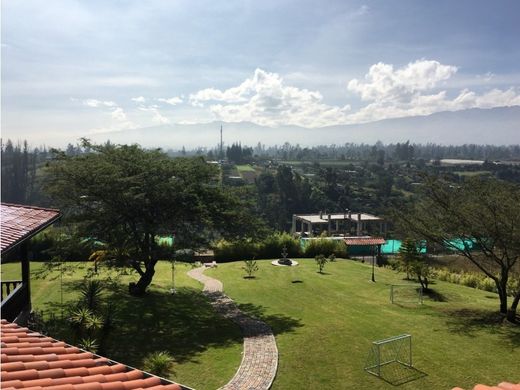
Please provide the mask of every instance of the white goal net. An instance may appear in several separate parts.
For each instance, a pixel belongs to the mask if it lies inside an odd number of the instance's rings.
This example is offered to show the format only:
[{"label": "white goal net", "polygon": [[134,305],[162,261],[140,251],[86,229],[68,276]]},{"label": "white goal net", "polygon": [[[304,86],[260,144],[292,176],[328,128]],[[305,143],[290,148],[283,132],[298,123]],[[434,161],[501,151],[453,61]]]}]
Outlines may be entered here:
[{"label": "white goal net", "polygon": [[422,286],[413,284],[402,284],[400,285],[390,285],[390,299],[391,303],[414,304],[423,304],[423,290]]},{"label": "white goal net", "polygon": [[412,358],[412,339],[410,334],[405,334],[373,342],[365,366],[365,370],[370,373],[379,377],[384,377],[384,370],[387,369],[395,370],[395,365],[404,366],[409,368],[413,367]]}]

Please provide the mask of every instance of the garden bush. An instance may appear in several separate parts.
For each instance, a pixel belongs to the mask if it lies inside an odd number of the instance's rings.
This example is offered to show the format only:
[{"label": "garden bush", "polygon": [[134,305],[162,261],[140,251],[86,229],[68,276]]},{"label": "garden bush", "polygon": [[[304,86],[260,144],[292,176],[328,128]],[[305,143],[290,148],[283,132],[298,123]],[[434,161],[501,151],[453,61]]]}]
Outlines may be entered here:
[{"label": "garden bush", "polygon": [[257,257],[258,253],[257,254],[258,249],[256,244],[249,240],[241,240],[233,241],[221,240],[215,245],[214,252],[215,260],[219,262],[225,262],[241,260],[250,260]]},{"label": "garden bush", "polygon": [[337,258],[347,258],[347,247],[342,240],[334,240],[323,238],[317,238],[319,239],[308,240],[306,245],[304,249],[304,256],[312,258],[317,256],[321,254],[328,257],[333,254]]},{"label": "garden bush", "polygon": [[286,248],[289,259],[290,258],[300,257],[302,253],[300,245],[299,240],[293,237],[287,233],[275,233],[266,237],[265,239],[258,243],[258,258],[262,258],[273,259],[280,258],[284,247]]},{"label": "garden bush", "polygon": [[234,241],[220,240],[216,245],[214,249],[215,259],[220,262],[243,260],[250,260],[254,258],[261,259],[275,259],[280,258],[283,248],[286,247],[289,257],[301,257],[301,251],[298,239],[293,238],[289,233],[275,233],[268,236],[262,240],[257,242],[250,240],[238,240]]}]

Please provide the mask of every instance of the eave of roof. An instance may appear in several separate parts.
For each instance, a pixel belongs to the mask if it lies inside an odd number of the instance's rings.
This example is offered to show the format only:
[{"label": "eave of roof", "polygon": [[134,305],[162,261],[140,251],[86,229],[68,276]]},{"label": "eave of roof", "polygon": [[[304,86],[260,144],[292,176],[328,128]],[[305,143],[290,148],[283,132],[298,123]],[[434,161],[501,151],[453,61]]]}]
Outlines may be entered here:
[{"label": "eave of roof", "polygon": [[2,203],[0,208],[1,212],[0,225],[0,251],[4,254],[12,250],[22,243],[58,220],[61,216],[60,211],[55,209],[43,208],[16,204]]},{"label": "eave of roof", "polygon": [[45,336],[1,319],[1,387],[5,390],[13,390],[23,388],[33,390],[130,390],[136,389],[157,390],[180,390],[188,388],[137,369],[124,365]]},{"label": "eave of roof", "polygon": [[384,238],[376,237],[345,237],[344,240],[347,245],[354,246],[363,246],[382,245],[386,242]]}]

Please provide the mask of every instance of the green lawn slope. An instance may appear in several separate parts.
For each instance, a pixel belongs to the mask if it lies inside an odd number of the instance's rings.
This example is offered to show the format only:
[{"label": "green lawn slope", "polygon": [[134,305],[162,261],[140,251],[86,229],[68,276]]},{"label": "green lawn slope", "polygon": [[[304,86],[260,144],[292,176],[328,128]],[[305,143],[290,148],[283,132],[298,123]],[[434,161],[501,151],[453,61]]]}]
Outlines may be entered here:
[{"label": "green lawn slope", "polygon": [[518,380],[520,356],[520,327],[502,323],[497,316],[498,300],[495,294],[439,281],[431,286],[436,291],[435,300],[426,298],[423,305],[391,305],[389,298],[389,285],[405,283],[401,275],[387,269],[376,269],[376,283],[370,282],[371,267],[358,262],[341,260],[326,265],[325,274],[318,274],[314,259],[298,259],[300,265],[296,267],[274,267],[267,261],[258,261],[259,269],[255,279],[245,279],[241,262],[223,264],[205,273],[222,280],[225,292],[239,303],[243,309],[263,319],[272,326],[276,336],[280,355],[278,374],[272,389],[324,388],[329,389],[390,389],[396,387],[367,373],[363,369],[372,341],[409,332],[413,338],[413,356],[416,372],[389,372],[389,378],[393,381],[409,382],[399,385],[400,389],[450,389],[455,385],[472,388],[475,383],[497,383],[503,380]]}]

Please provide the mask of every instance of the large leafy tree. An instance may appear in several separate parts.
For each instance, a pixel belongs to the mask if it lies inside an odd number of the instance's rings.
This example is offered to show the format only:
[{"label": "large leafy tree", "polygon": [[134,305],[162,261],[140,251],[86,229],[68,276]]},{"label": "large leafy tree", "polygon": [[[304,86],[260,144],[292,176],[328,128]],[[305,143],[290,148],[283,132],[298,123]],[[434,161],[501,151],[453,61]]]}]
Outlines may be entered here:
[{"label": "large leafy tree", "polygon": [[[500,301],[500,312],[507,315],[508,320],[514,321],[520,297],[520,283],[518,283],[520,264],[520,186],[496,180],[468,179],[458,186],[434,177],[427,177],[423,186],[422,197],[407,211],[395,211],[400,225],[410,233],[433,243],[449,248],[463,256],[475,265],[478,269],[495,282]],[[508,307],[508,296],[512,297],[511,305]]]},{"label": "large leafy tree", "polygon": [[47,169],[46,190],[57,205],[63,209],[70,222],[74,223],[86,237],[102,242],[116,254],[117,265],[131,266],[139,275],[139,280],[129,286],[130,293],[142,296],[154,276],[156,264],[164,250],[158,243],[157,236],[175,234],[175,248],[196,248],[206,245],[214,235],[235,235],[247,233],[248,226],[237,227],[237,223],[245,222],[239,200],[217,185],[217,168],[208,164],[201,158],[182,158],[172,159],[159,150],[146,150],[136,145],[94,145],[84,141],[90,152],[77,156],[69,156],[63,153],[58,153]]}]

